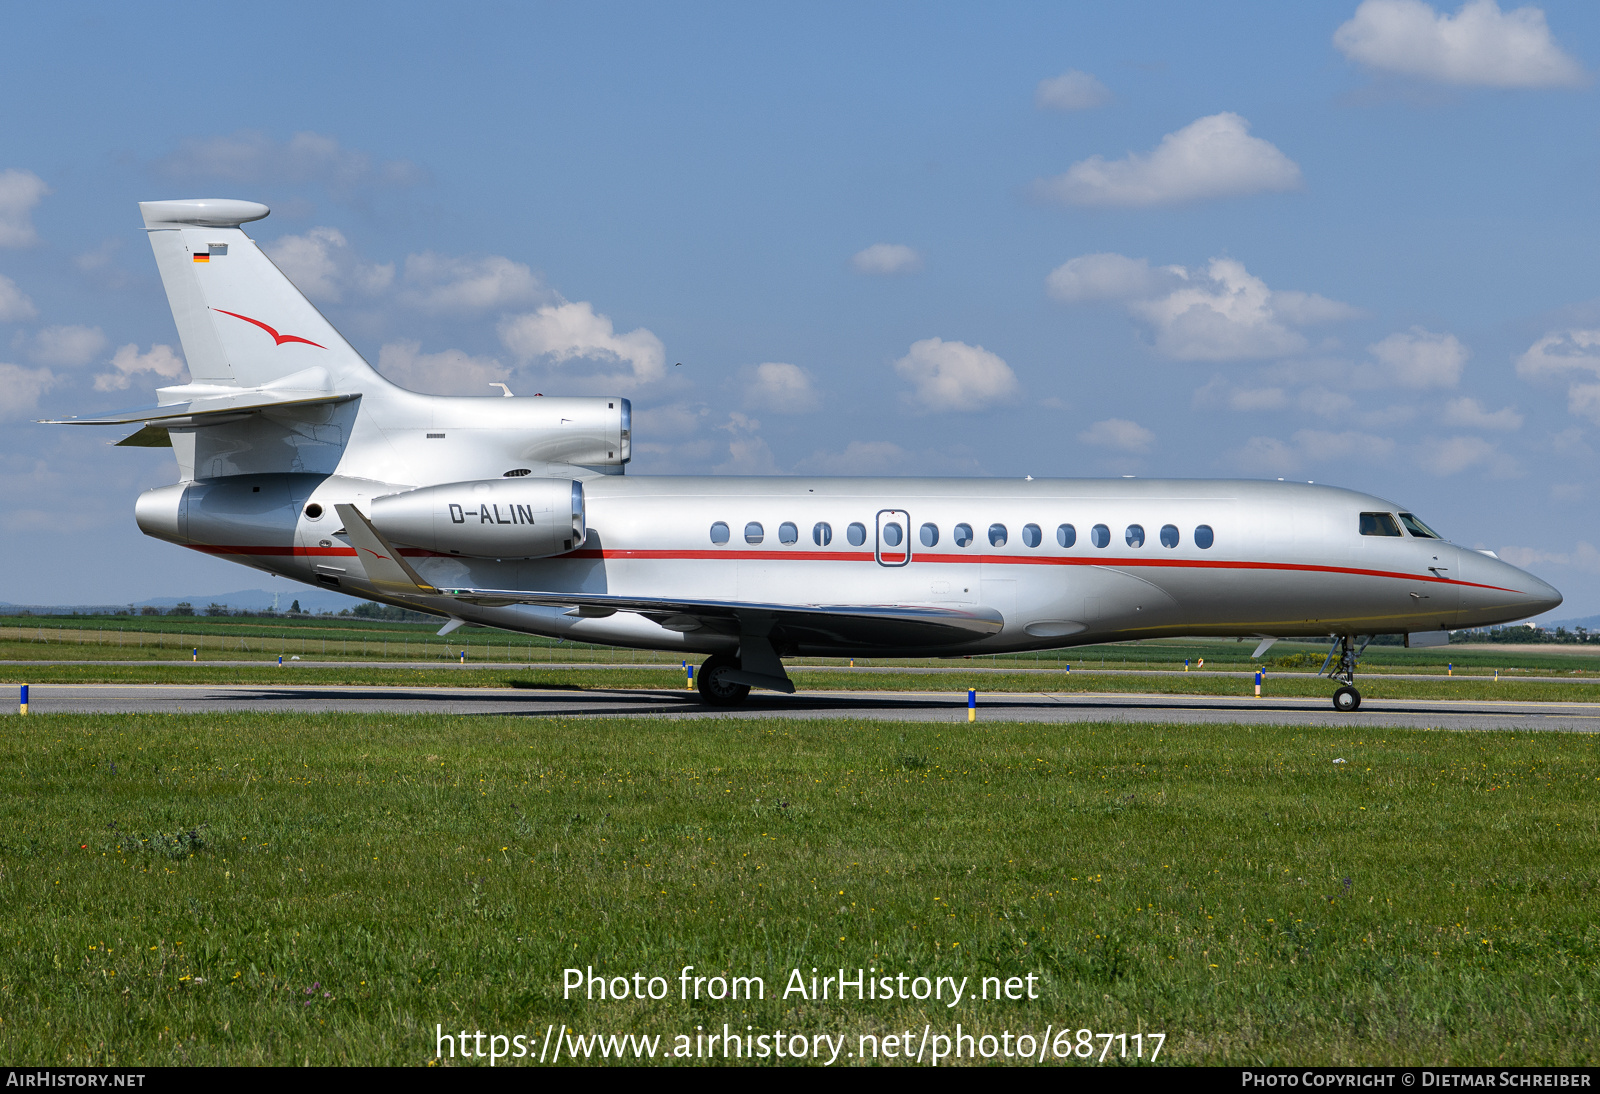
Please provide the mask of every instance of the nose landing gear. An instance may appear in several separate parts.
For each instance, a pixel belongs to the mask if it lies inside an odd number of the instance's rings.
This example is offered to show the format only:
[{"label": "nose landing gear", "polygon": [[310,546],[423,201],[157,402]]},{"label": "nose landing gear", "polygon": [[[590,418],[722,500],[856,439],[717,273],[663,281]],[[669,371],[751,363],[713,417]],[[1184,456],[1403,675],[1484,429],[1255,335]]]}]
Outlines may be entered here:
[{"label": "nose landing gear", "polygon": [[1342,713],[1357,711],[1361,704],[1361,695],[1354,685],[1356,668],[1359,657],[1371,639],[1371,635],[1356,648],[1352,650],[1352,635],[1341,635],[1336,637],[1319,675],[1326,675],[1343,683],[1334,692],[1332,699],[1334,709]]}]

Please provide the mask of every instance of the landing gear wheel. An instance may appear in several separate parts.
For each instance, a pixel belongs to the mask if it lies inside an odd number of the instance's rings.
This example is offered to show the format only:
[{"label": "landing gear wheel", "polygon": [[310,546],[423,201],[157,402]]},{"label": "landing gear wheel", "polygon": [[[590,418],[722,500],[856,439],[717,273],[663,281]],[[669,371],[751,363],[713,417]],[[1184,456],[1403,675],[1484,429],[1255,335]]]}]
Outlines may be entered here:
[{"label": "landing gear wheel", "polygon": [[748,685],[735,683],[724,678],[726,673],[738,670],[739,664],[734,658],[719,654],[708,657],[697,674],[697,687],[703,701],[711,706],[737,706],[746,700],[751,689]]},{"label": "landing gear wheel", "polygon": [[1335,710],[1341,712],[1352,712],[1359,709],[1361,702],[1361,695],[1354,687],[1346,685],[1338,688],[1333,694],[1332,701]]}]

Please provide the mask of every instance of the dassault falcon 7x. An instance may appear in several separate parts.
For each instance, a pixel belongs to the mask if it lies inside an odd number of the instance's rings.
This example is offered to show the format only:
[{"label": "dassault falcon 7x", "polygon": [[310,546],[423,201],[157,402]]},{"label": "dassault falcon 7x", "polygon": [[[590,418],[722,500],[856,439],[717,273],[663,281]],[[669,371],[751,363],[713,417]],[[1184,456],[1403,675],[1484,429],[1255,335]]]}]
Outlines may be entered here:
[{"label": "dassault falcon 7x", "polygon": [[1375,496],[1305,483],[1224,480],[630,477],[631,407],[625,398],[433,397],[401,389],[377,374],[240,228],[270,212],[257,202],[205,199],[140,204],[192,381],[159,390],[157,406],[65,422],[140,427],[119,444],[173,448],[181,481],[140,496],[135,519],[146,534],[272,573],[449,618],[441,633],[469,623],[572,640],[707,656],[697,678],[701,697],[714,705],[742,702],[752,687],[792,692],[784,656],[959,656],[1165,636],[1245,636],[1261,639],[1319,636],[1332,643],[1322,671],[1336,683],[1335,708],[1358,708],[1354,677],[1361,636],[1405,634],[1410,644],[1443,644],[1451,629],[1512,622],[1560,604],[1557,590],[1491,554],[1450,544],[1410,512]]}]

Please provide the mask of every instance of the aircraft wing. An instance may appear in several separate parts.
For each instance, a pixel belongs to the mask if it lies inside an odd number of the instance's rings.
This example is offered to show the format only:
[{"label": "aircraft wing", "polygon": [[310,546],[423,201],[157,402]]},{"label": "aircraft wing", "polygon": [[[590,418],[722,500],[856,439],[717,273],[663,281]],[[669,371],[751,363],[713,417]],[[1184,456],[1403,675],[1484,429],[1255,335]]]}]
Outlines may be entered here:
[{"label": "aircraft wing", "polygon": [[821,643],[867,647],[904,648],[950,646],[993,635],[1005,626],[1001,613],[984,607],[968,610],[912,605],[855,605],[785,604],[657,597],[634,597],[609,594],[434,587],[424,580],[355,505],[341,503],[335,506],[370,580],[385,591],[403,595],[447,596],[460,601],[487,606],[522,604],[571,608],[567,614],[600,618],[621,611],[638,613],[673,631],[686,632],[703,630],[738,637],[778,638],[785,644]]},{"label": "aircraft wing", "polygon": [[979,607],[968,610],[912,605],[856,605],[788,604],[512,590],[470,589],[439,589],[442,594],[462,601],[489,606],[525,604],[573,608],[568,614],[598,617],[622,611],[639,613],[669,629],[687,632],[703,629],[724,634],[781,637],[802,646],[811,642],[882,647],[917,647],[954,645],[994,635],[1004,627],[1004,619],[996,610]]}]

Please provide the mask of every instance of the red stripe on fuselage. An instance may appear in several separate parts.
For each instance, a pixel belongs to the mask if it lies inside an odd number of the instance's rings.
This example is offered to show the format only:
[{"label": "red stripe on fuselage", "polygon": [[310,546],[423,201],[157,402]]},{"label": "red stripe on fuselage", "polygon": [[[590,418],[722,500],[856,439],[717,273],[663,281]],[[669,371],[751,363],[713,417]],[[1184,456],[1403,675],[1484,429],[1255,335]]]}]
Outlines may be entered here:
[{"label": "red stripe on fuselage", "polygon": [[[948,564],[1099,566],[1112,569],[1140,567],[1279,571],[1342,574],[1424,582],[1515,593],[1514,589],[1441,577],[1362,568],[1307,564],[1225,560],[1066,556],[915,554],[911,563]],[[876,562],[873,552],[808,551],[779,551],[636,549],[581,549],[540,561],[553,561],[563,559],[776,561]],[[354,556],[356,550],[348,547],[228,546],[189,544],[192,549],[211,554],[274,556]],[[460,557],[422,550],[404,549],[398,553],[408,557]]]}]

